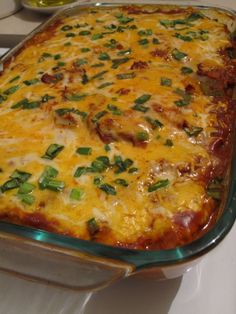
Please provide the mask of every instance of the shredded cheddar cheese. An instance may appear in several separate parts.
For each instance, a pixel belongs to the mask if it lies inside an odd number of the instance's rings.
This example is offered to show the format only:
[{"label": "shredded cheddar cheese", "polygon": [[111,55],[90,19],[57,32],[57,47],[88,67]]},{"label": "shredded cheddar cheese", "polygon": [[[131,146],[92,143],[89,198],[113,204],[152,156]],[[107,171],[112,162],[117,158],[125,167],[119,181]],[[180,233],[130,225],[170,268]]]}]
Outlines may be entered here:
[{"label": "shredded cheddar cheese", "polygon": [[0,213],[1,219],[85,239],[123,247],[147,249],[163,249],[175,247],[190,242],[201,235],[216,215],[224,189],[224,180],[229,165],[233,122],[232,89],[236,81],[234,77],[236,73],[233,52],[234,44],[229,27],[233,27],[233,17],[221,11],[161,6],[132,6],[115,8],[83,10],[80,14],[62,18],[29,40],[18,54],[5,62],[0,78]]}]

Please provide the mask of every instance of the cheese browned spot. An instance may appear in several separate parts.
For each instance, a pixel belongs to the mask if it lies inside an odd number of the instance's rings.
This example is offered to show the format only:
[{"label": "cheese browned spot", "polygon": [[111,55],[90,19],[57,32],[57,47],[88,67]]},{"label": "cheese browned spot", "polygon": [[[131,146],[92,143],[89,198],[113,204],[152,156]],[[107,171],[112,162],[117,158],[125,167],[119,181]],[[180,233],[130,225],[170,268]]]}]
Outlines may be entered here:
[{"label": "cheese browned spot", "polygon": [[225,187],[231,156],[232,133],[235,111],[234,91],[235,85],[235,36],[230,34],[234,29],[234,18],[228,13],[211,9],[201,9],[161,6],[130,6],[117,8],[97,8],[91,11],[84,10],[79,16],[69,16],[55,22],[29,40],[14,58],[4,61],[4,69],[0,76],[0,219],[50,231],[121,247],[141,249],[166,249],[189,243],[207,231],[217,218]]}]

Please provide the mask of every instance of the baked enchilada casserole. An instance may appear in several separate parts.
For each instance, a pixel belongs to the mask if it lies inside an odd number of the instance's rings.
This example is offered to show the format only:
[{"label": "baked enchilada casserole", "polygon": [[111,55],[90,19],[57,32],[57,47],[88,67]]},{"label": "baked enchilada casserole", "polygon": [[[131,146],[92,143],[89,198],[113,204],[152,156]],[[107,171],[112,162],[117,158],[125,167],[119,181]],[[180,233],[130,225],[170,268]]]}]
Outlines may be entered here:
[{"label": "baked enchilada casserole", "polygon": [[0,215],[2,220],[120,247],[140,249],[168,249],[189,243],[203,234],[216,220],[222,205],[232,152],[233,127],[235,110],[234,91],[236,76],[233,27],[234,19],[230,14],[210,9],[183,8],[163,6],[131,6],[105,9],[83,9],[80,14],[58,19],[28,40],[17,54],[4,62],[0,78]]}]

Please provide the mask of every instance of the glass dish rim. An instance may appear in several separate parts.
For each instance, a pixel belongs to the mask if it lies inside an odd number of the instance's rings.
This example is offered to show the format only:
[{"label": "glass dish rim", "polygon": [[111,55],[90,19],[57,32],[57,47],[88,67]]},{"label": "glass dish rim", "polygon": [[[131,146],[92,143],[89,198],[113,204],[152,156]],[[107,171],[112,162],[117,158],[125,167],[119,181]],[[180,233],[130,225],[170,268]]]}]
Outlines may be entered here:
[{"label": "glass dish rim", "polygon": [[[233,162],[236,155],[235,143],[233,143],[234,152],[232,153],[231,174],[231,179],[229,185],[229,190],[223,212],[214,226],[198,239],[186,245],[172,249],[164,250],[140,250],[114,247],[103,244],[62,235],[26,226],[18,225],[2,221],[0,221],[0,240],[1,238],[1,233],[13,234],[22,238],[25,238],[41,245],[53,245],[58,247],[88,254],[93,257],[107,258],[123,262],[132,264],[138,269],[154,266],[171,266],[179,263],[183,263],[201,256],[211,250],[221,242],[231,229],[236,219],[236,161]],[[109,7],[129,5],[166,5],[189,6],[195,7],[203,9],[211,8],[225,11],[236,16],[234,11],[220,6],[192,3],[188,4],[184,1],[177,2],[171,1],[164,2],[162,1],[153,2],[144,0],[141,4],[134,1],[127,3],[113,2],[115,3],[105,3],[94,1],[86,3],[78,3],[72,4],[57,13],[27,36],[21,44],[28,40],[36,32],[40,30],[62,14],[66,14],[67,11],[75,8],[104,7]],[[18,45],[12,49],[2,58],[0,58],[0,62],[6,58],[17,49]]]}]

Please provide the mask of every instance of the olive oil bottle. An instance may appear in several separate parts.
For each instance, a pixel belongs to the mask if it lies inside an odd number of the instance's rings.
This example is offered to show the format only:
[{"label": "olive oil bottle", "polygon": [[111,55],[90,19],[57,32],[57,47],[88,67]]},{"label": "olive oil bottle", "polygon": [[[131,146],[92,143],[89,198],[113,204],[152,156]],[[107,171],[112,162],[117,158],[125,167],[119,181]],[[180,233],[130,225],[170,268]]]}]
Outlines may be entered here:
[{"label": "olive oil bottle", "polygon": [[57,6],[68,4],[73,2],[76,0],[31,0],[29,1],[32,5],[40,7]]}]

